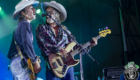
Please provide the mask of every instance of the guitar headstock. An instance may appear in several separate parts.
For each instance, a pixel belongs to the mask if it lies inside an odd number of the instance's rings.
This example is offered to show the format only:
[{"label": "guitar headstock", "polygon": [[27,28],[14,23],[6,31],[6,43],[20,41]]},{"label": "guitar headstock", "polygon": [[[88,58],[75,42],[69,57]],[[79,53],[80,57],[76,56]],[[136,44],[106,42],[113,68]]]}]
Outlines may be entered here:
[{"label": "guitar headstock", "polygon": [[107,26],[104,30],[99,31],[99,35],[103,37],[105,37],[107,34],[111,34],[111,30],[110,29],[109,30]]}]

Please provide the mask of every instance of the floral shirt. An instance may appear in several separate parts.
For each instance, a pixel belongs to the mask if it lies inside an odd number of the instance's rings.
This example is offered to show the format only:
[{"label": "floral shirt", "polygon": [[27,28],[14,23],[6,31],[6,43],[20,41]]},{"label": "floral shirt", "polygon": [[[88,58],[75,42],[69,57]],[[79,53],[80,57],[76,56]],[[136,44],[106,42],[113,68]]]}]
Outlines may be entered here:
[{"label": "floral shirt", "polygon": [[[67,29],[68,28],[64,26],[60,27],[59,27],[58,31],[58,35],[56,36],[50,26],[46,24],[40,24],[36,29],[36,37],[37,43],[42,52],[42,56],[46,57],[45,56],[54,53],[52,54],[59,52],[60,48],[65,48],[67,44],[68,44],[73,41],[70,37],[71,36],[69,36],[64,32],[62,28],[63,28],[69,32],[69,33],[71,32]],[[74,48],[74,49],[78,48],[78,46],[77,44]]]}]

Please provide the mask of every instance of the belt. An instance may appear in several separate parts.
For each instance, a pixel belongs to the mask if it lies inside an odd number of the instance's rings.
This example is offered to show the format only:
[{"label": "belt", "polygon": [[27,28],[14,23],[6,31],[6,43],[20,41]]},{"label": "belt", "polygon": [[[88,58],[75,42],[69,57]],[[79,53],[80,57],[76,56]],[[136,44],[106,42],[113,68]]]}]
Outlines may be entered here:
[{"label": "belt", "polygon": [[21,57],[19,56],[21,55],[18,54],[14,55],[11,59],[11,60],[17,57]]}]

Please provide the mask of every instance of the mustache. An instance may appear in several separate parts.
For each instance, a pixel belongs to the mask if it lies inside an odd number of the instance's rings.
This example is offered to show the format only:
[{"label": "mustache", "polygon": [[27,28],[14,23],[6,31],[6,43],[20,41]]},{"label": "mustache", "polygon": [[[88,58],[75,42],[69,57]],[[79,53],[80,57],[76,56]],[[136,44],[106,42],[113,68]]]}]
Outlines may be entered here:
[{"label": "mustache", "polygon": [[32,13],[35,15],[36,15],[36,13]]},{"label": "mustache", "polygon": [[49,19],[48,15],[47,17],[46,15],[46,19]]},{"label": "mustache", "polygon": [[46,16],[46,19],[52,19],[48,16]]}]

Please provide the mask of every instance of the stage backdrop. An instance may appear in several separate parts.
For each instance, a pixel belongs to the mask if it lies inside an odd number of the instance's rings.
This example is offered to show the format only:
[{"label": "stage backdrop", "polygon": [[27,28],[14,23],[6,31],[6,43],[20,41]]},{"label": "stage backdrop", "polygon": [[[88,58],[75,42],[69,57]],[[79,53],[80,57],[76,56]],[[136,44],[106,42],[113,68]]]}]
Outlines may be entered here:
[{"label": "stage backdrop", "polygon": [[[83,62],[84,76],[85,80],[97,80],[98,76],[103,77],[103,71],[102,73],[103,68],[111,67],[122,66],[120,55],[123,53],[123,43],[121,33],[121,29],[119,11],[119,4],[118,0],[57,0],[55,1],[60,3],[66,8],[67,12],[67,17],[66,21],[61,24],[66,25],[71,32],[74,36],[75,36],[77,41],[81,44],[85,43],[98,35],[99,35],[99,29],[104,29],[104,27],[108,26],[112,33],[108,35],[104,38],[99,39],[98,41],[98,45],[92,48],[89,54],[100,64],[96,65],[87,55],[83,55]],[[4,15],[0,15],[0,60],[1,62],[6,61],[6,62],[1,64],[1,69],[3,69],[3,67],[5,71],[1,72],[0,75],[6,72],[8,70],[4,68],[8,66],[9,59],[7,58],[7,54],[9,49],[12,38],[12,34],[14,30],[17,25],[17,21],[12,20],[12,16],[15,9],[15,5],[21,0],[10,0],[6,1],[2,0],[4,1],[0,1],[0,5],[2,9]],[[38,24],[44,23],[44,21],[40,14],[37,14],[37,19],[31,22],[31,23],[33,27],[32,29],[34,37],[34,41],[33,43],[35,51],[37,55],[41,56],[40,49],[37,45],[35,35],[35,30]],[[43,58],[41,57],[41,65],[42,69],[38,76],[39,77],[45,80],[45,62]],[[10,72],[8,72],[9,76],[1,76],[2,78],[4,80],[3,77],[6,80],[11,80],[12,76],[11,76]],[[75,72],[80,72],[80,66],[78,65],[74,67]],[[41,2],[46,2],[46,1],[50,2],[52,0],[38,0]],[[79,56],[80,55],[78,55],[74,57],[78,60]],[[40,8],[40,3],[36,8],[36,9]],[[79,74],[78,76],[79,80],[80,80]]]}]

